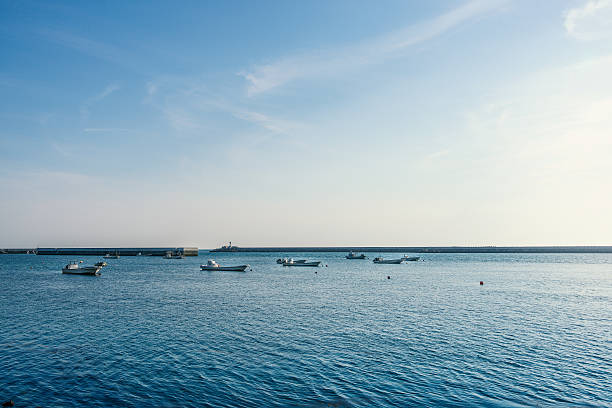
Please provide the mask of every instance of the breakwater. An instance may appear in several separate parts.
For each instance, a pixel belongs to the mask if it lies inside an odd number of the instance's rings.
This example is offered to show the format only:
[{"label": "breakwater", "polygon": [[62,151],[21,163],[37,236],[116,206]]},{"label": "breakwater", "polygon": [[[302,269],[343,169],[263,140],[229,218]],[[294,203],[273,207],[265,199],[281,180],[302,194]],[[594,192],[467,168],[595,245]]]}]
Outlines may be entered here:
[{"label": "breakwater", "polygon": [[157,248],[148,248],[144,247],[140,248],[112,248],[37,248],[35,252],[39,255],[69,255],[92,256],[103,256],[107,254],[123,256],[163,256],[168,253],[175,254],[182,254],[186,256],[198,256],[198,248],[192,247],[179,247]]},{"label": "breakwater", "polygon": [[4,249],[0,248],[0,254],[33,254],[37,251],[35,249],[25,248],[6,248]]},{"label": "breakwater", "polygon": [[612,253],[612,246],[507,246],[503,247],[491,246],[477,247],[457,246],[439,247],[413,246],[391,247],[374,246],[368,247],[349,247],[345,246],[341,247],[248,247],[226,246],[211,250],[211,252],[319,252],[372,252],[379,253],[383,252],[400,253]]}]

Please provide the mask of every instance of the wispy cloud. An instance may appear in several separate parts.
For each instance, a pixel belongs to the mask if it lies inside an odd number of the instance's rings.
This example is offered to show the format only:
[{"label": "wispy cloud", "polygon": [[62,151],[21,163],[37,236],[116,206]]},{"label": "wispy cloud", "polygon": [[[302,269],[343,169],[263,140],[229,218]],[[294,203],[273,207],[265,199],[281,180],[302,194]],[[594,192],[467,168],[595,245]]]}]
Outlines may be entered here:
[{"label": "wispy cloud", "polygon": [[223,112],[228,113],[237,119],[257,125],[270,132],[278,134],[287,134],[292,130],[301,126],[298,122],[282,119],[265,114],[255,110],[252,108],[244,107],[224,101],[211,99],[206,101],[206,105]]},{"label": "wispy cloud", "polygon": [[91,100],[93,101],[97,101],[101,100],[105,98],[116,91],[120,89],[120,86],[117,84],[112,83],[112,84],[107,85],[101,92],[94,96]]},{"label": "wispy cloud", "polygon": [[114,46],[101,42],[89,39],[84,37],[61,31],[48,29],[42,29],[38,31],[42,37],[51,42],[80,52],[87,55],[121,65],[125,65],[129,59],[125,53],[120,49]]},{"label": "wispy cloud", "polygon": [[145,103],[152,105],[159,109],[164,117],[173,128],[179,131],[190,131],[199,130],[211,126],[213,121],[220,120],[228,115],[240,121],[251,123],[270,133],[279,134],[286,134],[299,127],[299,123],[289,120],[278,118],[262,112],[248,100],[239,100],[243,98],[232,97],[232,93],[222,96],[213,92],[198,79],[176,78],[163,78],[158,81],[147,82]]},{"label": "wispy cloud", "polygon": [[53,149],[61,155],[65,157],[71,157],[72,155],[70,152],[61,145],[59,143],[53,142],[52,141],[51,145]]},{"label": "wispy cloud", "polygon": [[446,156],[450,153],[450,149],[446,149],[438,151],[437,151],[430,153],[425,156],[424,155],[424,160],[432,160]]},{"label": "wispy cloud", "polygon": [[608,38],[612,37],[612,0],[590,0],[581,7],[570,9],[565,16],[564,25],[568,34],[573,37],[580,40],[594,40]]},{"label": "wispy cloud", "polygon": [[604,164],[609,169],[609,157],[612,147],[609,135],[612,128],[612,117],[609,112],[612,107],[612,84],[603,80],[612,70],[612,56],[603,56],[566,66],[552,68],[524,77],[502,89],[495,102],[486,104],[467,116],[466,126],[467,133],[472,139],[467,143],[465,139],[461,142],[463,146],[506,157],[507,165],[517,167],[519,158],[522,167],[537,168],[543,166],[554,172],[565,173],[571,169],[578,172]]},{"label": "wispy cloud", "polygon": [[152,82],[148,82],[146,85],[147,90],[147,94],[150,96],[154,95],[157,91],[158,86],[156,83]]},{"label": "wispy cloud", "polygon": [[176,105],[164,105],[161,109],[165,119],[169,122],[174,129],[181,131],[188,131],[197,129],[201,127],[200,121],[198,119],[196,114],[192,114],[189,110],[183,108]]},{"label": "wispy cloud", "polygon": [[243,110],[232,108],[228,108],[232,115],[237,118],[246,121],[256,124],[274,133],[282,134],[286,134],[289,129],[295,126],[295,124],[288,121],[276,119],[261,113],[252,111]]},{"label": "wispy cloud", "polygon": [[94,104],[104,99],[120,89],[119,85],[115,83],[110,83],[112,84],[107,85],[103,90],[91,97],[86,100],[82,105],[80,110],[82,119],[87,119],[90,114],[90,107]]},{"label": "wispy cloud", "polygon": [[362,66],[369,65],[391,58],[403,55],[408,48],[443,34],[462,23],[498,9],[505,4],[508,0],[472,0],[457,8],[423,23],[411,26],[390,34],[342,48],[285,57],[272,63],[256,66],[250,70],[238,73],[248,81],[247,93],[251,96],[268,91],[295,80],[305,78],[332,75]]}]

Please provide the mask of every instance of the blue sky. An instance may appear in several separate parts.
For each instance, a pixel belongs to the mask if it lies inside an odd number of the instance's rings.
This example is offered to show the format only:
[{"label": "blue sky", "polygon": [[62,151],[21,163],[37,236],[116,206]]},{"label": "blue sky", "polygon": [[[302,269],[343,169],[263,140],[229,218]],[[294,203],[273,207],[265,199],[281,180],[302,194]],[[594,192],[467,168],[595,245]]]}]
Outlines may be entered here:
[{"label": "blue sky", "polygon": [[179,245],[214,247],[229,239],[240,245],[477,245],[610,244],[612,189],[612,80],[612,0],[530,2],[521,0],[402,2],[351,1],[193,2],[81,2],[4,1],[0,3],[0,219],[0,246]]}]

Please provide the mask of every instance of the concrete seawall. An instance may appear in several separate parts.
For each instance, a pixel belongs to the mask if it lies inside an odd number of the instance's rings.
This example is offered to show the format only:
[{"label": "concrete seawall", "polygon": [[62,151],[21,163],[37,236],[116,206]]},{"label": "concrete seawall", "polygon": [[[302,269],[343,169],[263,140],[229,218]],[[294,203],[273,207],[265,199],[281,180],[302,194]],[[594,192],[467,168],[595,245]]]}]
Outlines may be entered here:
[{"label": "concrete seawall", "polygon": [[35,249],[23,248],[13,248],[1,249],[0,247],[0,254],[34,254],[36,250]]},{"label": "concrete seawall", "polygon": [[105,254],[109,254],[123,256],[163,256],[169,252],[173,254],[179,253],[188,256],[198,256],[199,251],[198,248],[192,247],[180,247],[158,248],[112,248],[39,248],[35,250],[38,255],[70,255],[93,256],[104,256]]},{"label": "concrete seawall", "polygon": [[424,246],[416,247],[314,247],[233,247],[224,247],[211,250],[211,252],[321,252],[371,252],[380,253],[384,252],[407,253],[612,253],[612,246],[561,246],[497,247],[488,246],[484,247],[426,247]]}]

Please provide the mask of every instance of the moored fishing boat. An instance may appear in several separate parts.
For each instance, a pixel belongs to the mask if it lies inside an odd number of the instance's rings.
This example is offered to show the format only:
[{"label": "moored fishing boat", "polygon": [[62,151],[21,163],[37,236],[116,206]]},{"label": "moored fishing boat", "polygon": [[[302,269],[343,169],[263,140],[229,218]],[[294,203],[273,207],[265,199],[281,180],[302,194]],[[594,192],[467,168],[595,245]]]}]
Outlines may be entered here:
[{"label": "moored fishing boat", "polygon": [[93,276],[98,275],[101,268],[101,266],[87,266],[81,267],[77,261],[73,261],[67,265],[62,269],[62,274],[83,275],[89,275]]},{"label": "moored fishing boat", "polygon": [[385,259],[381,257],[377,257],[373,259],[373,262],[377,264],[401,264],[404,260],[404,258],[396,259],[385,260]]},{"label": "moored fishing boat", "polygon": [[235,271],[244,272],[249,266],[248,264],[244,265],[234,266],[223,266],[219,265],[216,261],[212,260],[208,260],[206,265],[201,265],[201,270],[206,271]]},{"label": "moored fishing boat", "polygon": [[120,254],[119,256],[118,252],[114,252],[116,253],[114,255],[109,253],[105,254],[103,257],[103,258],[108,259],[118,259],[120,258]]},{"label": "moored fishing boat", "polygon": [[276,260],[277,265],[278,264],[282,264],[286,262],[300,263],[304,263],[308,261],[306,259],[298,260],[294,260],[291,258],[280,258]]},{"label": "moored fishing boat", "polygon": [[300,260],[296,261],[292,259],[288,259],[281,264],[284,266],[295,266],[312,267],[316,267],[320,266],[322,262],[320,261],[313,261],[309,262],[306,260]]},{"label": "moored fishing boat", "polygon": [[366,255],[362,253],[363,254],[358,255],[354,252],[351,251],[350,253],[346,255],[346,259],[366,259]]}]

